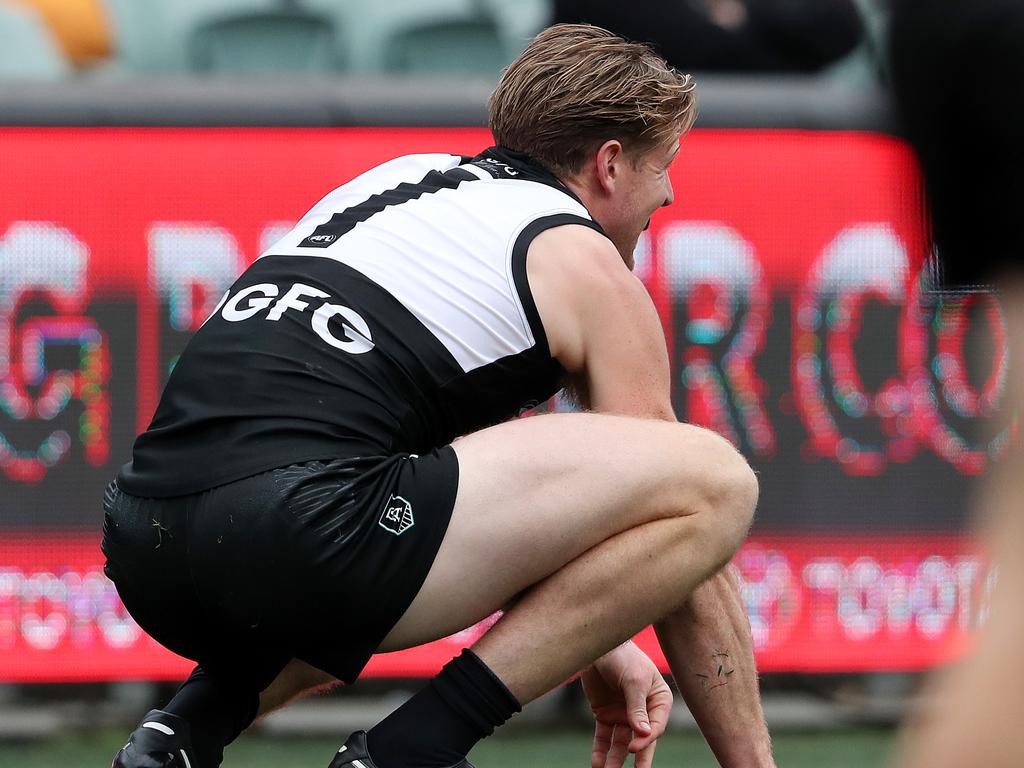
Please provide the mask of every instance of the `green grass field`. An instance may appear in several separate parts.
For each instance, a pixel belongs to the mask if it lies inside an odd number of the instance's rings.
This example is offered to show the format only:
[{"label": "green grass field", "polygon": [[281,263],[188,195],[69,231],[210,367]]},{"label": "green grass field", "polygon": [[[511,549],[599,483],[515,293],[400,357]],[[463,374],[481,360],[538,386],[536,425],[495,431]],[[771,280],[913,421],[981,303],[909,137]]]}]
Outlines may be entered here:
[{"label": "green grass field", "polygon": [[[782,733],[775,736],[776,761],[781,768],[871,768],[885,765],[895,736],[888,730],[844,730],[808,733]],[[497,735],[481,743],[470,756],[477,768],[589,768],[589,734],[581,730],[555,732],[520,729]],[[19,744],[0,743],[0,766],[15,768],[56,768],[65,766],[106,768],[126,734],[106,732],[87,736],[83,735],[50,741]],[[325,768],[340,742],[322,739],[272,738],[245,735],[229,749],[223,768]],[[671,733],[659,742],[655,763],[662,768],[712,768],[718,765],[699,734]]]}]

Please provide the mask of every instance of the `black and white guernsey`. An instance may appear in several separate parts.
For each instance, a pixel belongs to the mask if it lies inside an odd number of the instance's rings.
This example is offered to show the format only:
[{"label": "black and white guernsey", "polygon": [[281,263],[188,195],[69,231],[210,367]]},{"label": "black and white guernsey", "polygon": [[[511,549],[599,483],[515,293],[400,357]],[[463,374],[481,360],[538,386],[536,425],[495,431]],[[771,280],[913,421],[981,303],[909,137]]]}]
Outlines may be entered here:
[{"label": "black and white guernsey", "polygon": [[474,158],[440,154],[405,156],[379,166],[328,194],[289,233],[266,251],[229,289],[209,319],[192,338],[173,371],[149,429],[136,442],[132,462],[123,468],[117,482],[124,491],[140,496],[163,497],[196,492],[280,466],[317,459],[426,452],[547,399],[561,387],[562,369],[552,357],[526,277],[526,252],[533,237],[550,227],[574,223],[600,230],[580,201],[551,175],[516,154],[493,148]]}]

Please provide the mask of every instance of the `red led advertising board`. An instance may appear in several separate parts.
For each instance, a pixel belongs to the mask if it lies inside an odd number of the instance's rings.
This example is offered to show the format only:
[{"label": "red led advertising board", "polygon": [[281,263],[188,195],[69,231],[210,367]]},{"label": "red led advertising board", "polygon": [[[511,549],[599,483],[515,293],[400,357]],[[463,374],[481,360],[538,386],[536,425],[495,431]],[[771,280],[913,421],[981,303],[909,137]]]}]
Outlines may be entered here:
[{"label": "red led advertising board", "polygon": [[[964,535],[973,483],[1006,442],[1012,425],[988,417],[998,412],[1005,371],[1002,314],[990,296],[952,307],[922,301],[919,275],[924,243],[918,176],[909,148],[895,139],[877,134],[751,130],[697,130],[687,137],[672,172],[676,203],[657,214],[638,247],[636,271],[648,286],[663,320],[672,363],[674,404],[680,418],[711,427],[733,440],[761,476],[761,499],[752,537],[737,558],[761,667],[766,670],[826,671],[923,668],[954,654],[977,619],[990,575]],[[124,612],[103,572],[98,545],[103,487],[129,455],[134,434],[145,428],[177,354],[238,273],[329,190],[387,158],[410,152],[474,153],[488,145],[488,134],[477,129],[0,129],[0,343],[0,681],[175,678],[189,666],[147,639]],[[373,659],[368,674],[429,674],[480,631],[479,627],[447,641]]]}]

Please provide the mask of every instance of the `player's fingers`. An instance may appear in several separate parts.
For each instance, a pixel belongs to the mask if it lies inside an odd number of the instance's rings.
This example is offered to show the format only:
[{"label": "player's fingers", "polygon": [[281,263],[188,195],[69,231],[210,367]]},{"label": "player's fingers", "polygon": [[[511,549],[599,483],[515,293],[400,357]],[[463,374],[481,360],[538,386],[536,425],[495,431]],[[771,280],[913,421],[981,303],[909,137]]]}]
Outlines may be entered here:
[{"label": "player's fingers", "polygon": [[607,755],[611,745],[613,726],[596,720],[595,729],[591,758],[591,768],[604,768],[606,761]]},{"label": "player's fingers", "polygon": [[647,699],[650,691],[650,686],[637,682],[622,684],[622,691],[625,701],[628,721],[633,731],[642,736],[646,736],[651,733],[651,726],[648,711]]},{"label": "player's fingers", "polygon": [[639,752],[662,735],[666,731],[671,712],[673,701],[671,690],[666,688],[662,691],[655,691],[648,700],[648,712],[651,728],[649,734],[635,733],[629,747],[630,752]]},{"label": "player's fingers", "polygon": [[642,736],[634,732],[633,736],[628,745],[627,751],[631,753],[638,753],[647,747],[657,739],[657,737],[653,735]]},{"label": "player's fingers", "polygon": [[608,752],[605,768],[622,768],[629,753],[628,749],[632,734],[631,728],[625,724],[619,724],[615,726],[610,748]]},{"label": "player's fingers", "polygon": [[646,736],[640,736],[634,733],[633,737],[628,746],[628,751],[631,753],[639,753],[657,740],[657,737],[652,735]]},{"label": "player's fingers", "polygon": [[653,763],[657,740],[653,740],[644,748],[635,754],[634,768],[653,768]]}]

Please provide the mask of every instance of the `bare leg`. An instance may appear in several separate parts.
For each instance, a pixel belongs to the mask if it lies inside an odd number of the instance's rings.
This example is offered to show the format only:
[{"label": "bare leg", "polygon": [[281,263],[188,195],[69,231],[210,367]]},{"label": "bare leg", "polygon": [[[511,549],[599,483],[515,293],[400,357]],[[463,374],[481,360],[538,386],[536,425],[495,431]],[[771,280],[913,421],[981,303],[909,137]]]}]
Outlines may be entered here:
[{"label": "bare leg", "polygon": [[[734,449],[720,437],[688,425],[590,414],[539,417],[500,425],[455,442],[460,465],[458,498],[449,531],[421,592],[381,646],[383,652],[423,644],[469,626],[523,595],[477,650],[496,666],[507,641],[509,656],[538,676],[510,686],[523,703],[552,688],[639,629],[680,605],[688,592],[728,559],[745,533],[756,498],[756,480]],[[261,715],[282,706],[305,690],[331,683],[331,677],[295,660],[261,696]],[[571,647],[562,660],[552,656],[550,671],[541,672],[539,659],[525,666],[524,641]],[[534,631],[532,623],[551,624],[551,637]],[[609,632],[607,615],[622,613]],[[608,453],[606,445],[618,446],[615,454]],[[524,640],[504,640],[521,633]],[[560,617],[555,625],[546,613]]]},{"label": "bare leg", "polygon": [[[655,521],[606,540],[524,594],[495,627],[473,648],[521,702],[528,702],[557,686],[603,653],[629,638],[653,621],[720,567],[731,552],[709,546],[693,516]],[[261,696],[261,716],[301,695],[337,682],[321,671],[295,659]],[[678,616],[690,617],[686,609],[678,609],[666,623],[674,627]],[[742,678],[756,680],[752,656]],[[744,624],[745,618],[737,598],[733,604]],[[743,640],[733,636],[733,647],[743,648]],[[714,706],[734,703],[718,696]],[[714,593],[707,598],[717,602],[722,596]],[[709,591],[708,584],[698,588],[702,595]]]},{"label": "bare leg", "polygon": [[341,684],[334,677],[298,659],[293,659],[281,672],[268,688],[260,694],[260,703],[257,717],[261,717],[275,710],[283,707],[302,696],[328,690],[333,687]]},{"label": "bare leg", "polygon": [[[626,531],[657,520],[692,517],[692,529],[710,547],[692,564],[680,563],[679,568],[709,575],[711,559],[725,562],[746,531],[756,499],[756,479],[740,455],[722,437],[690,425],[594,414],[565,414],[509,422],[460,439],[453,444],[459,459],[459,491],[449,530],[424,585],[408,610],[381,644],[381,651],[399,650],[445,636],[485,618],[603,542]],[[641,571],[649,564],[645,554],[632,565]],[[680,593],[664,613],[679,605],[686,595]]]},{"label": "bare leg", "polygon": [[750,627],[731,568],[726,568],[697,588],[683,606],[656,625],[658,637],[681,693],[720,763],[727,766],[739,765],[753,755],[759,756],[763,764],[771,764],[771,744],[760,703]]},{"label": "bare leg", "polygon": [[548,691],[676,606],[688,593],[724,564],[734,550],[728,546],[711,546],[694,516],[654,521],[611,538],[580,557],[526,593],[521,601],[478,642],[474,649],[520,701],[525,703]]},{"label": "bare leg", "polygon": [[[419,595],[380,647],[385,652],[425,643],[472,625],[522,595],[505,619],[490,632],[483,653],[499,655],[499,638],[517,632],[532,633],[523,626],[548,611],[567,617],[560,631],[581,640],[572,625],[597,623],[595,612],[624,611],[623,624],[602,639],[585,637],[586,647],[571,653],[573,669],[544,673],[545,684],[524,680],[522,692],[539,688],[530,698],[560,683],[596,657],[683,602],[687,592],[727,560],[746,531],[756,497],[756,480],[734,449],[720,437],[689,425],[592,414],[574,414],[534,418],[503,424],[455,442],[460,468],[458,497],[448,534]],[[261,696],[260,715],[282,706],[305,690],[331,683],[332,678],[302,662],[293,661]],[[614,563],[615,550],[629,547],[631,561]],[[587,589],[586,599],[595,601],[593,611],[578,604]],[[669,583],[648,568],[673,573]],[[677,523],[653,528],[643,524],[655,521]],[[643,531],[625,539],[620,534],[634,528]],[[558,671],[569,662],[554,662]],[[666,603],[652,611],[651,603]],[[604,448],[615,444],[614,455]]]},{"label": "bare leg", "polygon": [[[693,426],[593,414],[542,417],[504,424],[455,442],[460,468],[458,496],[448,534],[419,595],[379,648],[383,651],[397,650],[442,637],[488,616],[518,594],[521,598],[473,650],[523,704],[558,685],[645,626],[675,611],[695,587],[726,564],[746,534],[757,498],[757,479],[734,449],[720,437]],[[280,689],[265,696],[263,711],[287,700],[301,674],[274,684]]]}]

